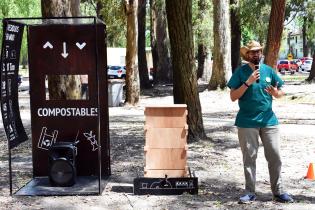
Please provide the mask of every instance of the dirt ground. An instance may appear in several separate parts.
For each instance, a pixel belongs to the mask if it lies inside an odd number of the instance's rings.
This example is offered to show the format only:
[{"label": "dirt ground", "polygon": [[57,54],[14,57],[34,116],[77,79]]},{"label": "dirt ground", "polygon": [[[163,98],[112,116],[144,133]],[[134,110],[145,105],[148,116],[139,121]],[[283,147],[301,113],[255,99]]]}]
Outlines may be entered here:
[{"label": "dirt ground", "polygon": [[[238,108],[237,103],[230,102],[228,90],[218,91],[200,91],[204,125],[208,139],[189,144],[188,163],[199,179],[199,195],[186,194],[178,196],[135,196],[132,192],[132,183],[134,178],[143,175],[144,160],[143,156],[144,136],[144,109],[145,105],[164,104],[172,104],[171,87],[167,86],[158,87],[144,93],[138,106],[134,107],[113,107],[109,109],[110,117],[111,155],[112,174],[101,196],[55,196],[47,197],[9,196],[7,150],[6,140],[2,126],[0,136],[0,209],[90,209],[94,210],[99,209],[293,209],[315,209],[315,181],[305,180],[308,164],[315,161],[315,141],[314,137],[315,123],[315,85],[308,85],[290,81],[287,84],[284,90],[288,93],[284,98],[274,101],[274,109],[280,121],[281,137],[281,153],[283,165],[282,172],[282,179],[286,191],[293,196],[296,202],[291,204],[280,204],[272,201],[272,195],[270,190],[268,170],[262,147],[260,147],[257,162],[257,201],[247,205],[237,204],[238,197],[243,193],[244,181],[241,153],[238,143],[234,121]],[[17,173],[21,183],[26,178],[31,176],[31,164],[30,143],[23,143],[23,149],[17,158],[20,168]],[[20,93],[23,122],[26,124],[26,128],[30,133],[29,105],[27,93]]]}]

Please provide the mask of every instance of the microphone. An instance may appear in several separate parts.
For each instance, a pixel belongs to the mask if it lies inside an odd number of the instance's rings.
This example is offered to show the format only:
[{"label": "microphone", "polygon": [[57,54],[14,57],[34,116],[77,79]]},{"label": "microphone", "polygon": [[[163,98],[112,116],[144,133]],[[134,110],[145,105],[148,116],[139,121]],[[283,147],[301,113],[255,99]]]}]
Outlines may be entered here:
[{"label": "microphone", "polygon": [[[256,66],[255,64],[255,70],[259,70],[260,66],[258,63]],[[256,83],[259,83],[259,79],[258,80],[257,78]]]}]

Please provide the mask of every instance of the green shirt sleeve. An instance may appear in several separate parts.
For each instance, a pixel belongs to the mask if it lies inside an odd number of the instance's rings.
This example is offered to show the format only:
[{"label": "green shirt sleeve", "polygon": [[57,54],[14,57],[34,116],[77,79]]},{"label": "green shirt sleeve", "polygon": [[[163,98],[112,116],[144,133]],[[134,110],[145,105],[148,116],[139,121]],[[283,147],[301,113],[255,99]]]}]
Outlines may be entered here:
[{"label": "green shirt sleeve", "polygon": [[281,88],[284,84],[283,80],[282,80],[274,70],[272,70],[272,80],[271,85],[274,86],[278,83],[278,88]]},{"label": "green shirt sleeve", "polygon": [[239,88],[242,84],[242,83],[240,75],[240,68],[236,70],[230,79],[227,85],[230,89],[235,89]]}]

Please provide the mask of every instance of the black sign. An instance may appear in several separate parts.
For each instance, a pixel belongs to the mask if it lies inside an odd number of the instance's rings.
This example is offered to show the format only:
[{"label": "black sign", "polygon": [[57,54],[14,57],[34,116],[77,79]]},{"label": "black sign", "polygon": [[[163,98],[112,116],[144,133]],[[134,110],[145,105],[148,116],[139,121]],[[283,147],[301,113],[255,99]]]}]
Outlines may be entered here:
[{"label": "black sign", "polygon": [[20,52],[24,28],[23,24],[5,20],[3,22],[3,40],[1,54],[1,96],[1,108],[3,123],[9,144],[10,150],[28,139],[22,123],[19,110],[18,95],[18,76],[19,64]]},{"label": "black sign", "polygon": [[[48,164],[49,149],[53,145],[59,142],[79,142],[77,145],[76,168],[77,176],[89,176],[98,174],[100,160],[101,164],[102,175],[110,175],[110,162],[109,149],[108,126],[107,87],[106,73],[105,69],[106,65],[106,54],[104,25],[100,25],[84,24],[80,25],[60,24],[51,24],[49,25],[34,25],[28,27],[29,66],[31,117],[32,130],[33,168],[33,175],[37,177],[49,175]],[[52,83],[50,79],[53,77],[60,79],[72,77],[86,77],[86,80],[88,97],[74,98],[55,98],[50,92],[50,88]],[[100,59],[96,60],[96,49],[98,55]],[[101,150],[101,156],[99,156],[99,150]]]}]

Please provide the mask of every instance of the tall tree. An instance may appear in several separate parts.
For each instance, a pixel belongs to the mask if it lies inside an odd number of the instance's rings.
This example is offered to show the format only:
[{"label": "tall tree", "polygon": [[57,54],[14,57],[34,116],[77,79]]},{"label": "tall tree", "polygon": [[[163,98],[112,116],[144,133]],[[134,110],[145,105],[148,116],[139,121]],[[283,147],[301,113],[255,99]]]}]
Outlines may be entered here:
[{"label": "tall tree", "polygon": [[150,87],[147,64],[146,53],[146,34],[145,36],[146,28],[146,0],[139,0],[138,9],[138,59],[139,69],[140,83],[140,87],[141,89]]},{"label": "tall tree", "polygon": [[315,8],[315,3],[314,1],[310,1],[307,6],[308,22],[308,32],[307,34],[308,38],[308,42],[309,42],[312,49],[313,56],[313,60],[310,73],[308,78],[305,80],[309,82],[315,83],[315,23],[315,12],[314,14]]},{"label": "tall tree", "polygon": [[71,0],[70,11],[71,11],[71,15],[74,16],[78,16],[82,15],[80,13],[80,1],[82,0]]},{"label": "tall tree", "polygon": [[267,42],[266,47],[265,58],[264,62],[275,69],[277,61],[280,48],[282,34],[284,25],[283,26],[285,15],[285,7],[286,1],[284,0],[272,0],[271,15],[270,14],[268,33]]},{"label": "tall tree", "polygon": [[303,44],[303,56],[306,57],[308,56],[309,52],[309,50],[307,40],[307,18],[305,15],[303,18],[302,32]]},{"label": "tall tree", "polygon": [[127,19],[127,36],[126,59],[126,103],[133,105],[138,104],[140,96],[140,91],[138,63],[137,56],[138,49],[137,40],[138,35],[137,24],[137,14],[138,0],[125,0],[125,12]]},{"label": "tall tree", "polygon": [[[1,0],[0,3],[0,19],[11,17],[37,17],[41,15],[41,10],[40,1],[28,0],[19,1],[5,0]],[[22,42],[20,59],[21,63],[23,66],[25,69],[28,61],[27,54],[27,39],[26,37],[27,35],[28,34],[24,33]],[[2,26],[0,23],[0,43],[2,43]]]},{"label": "tall tree", "polygon": [[305,80],[310,83],[315,83],[315,51],[314,49],[313,56],[313,60],[310,73],[308,78]]},{"label": "tall tree", "polygon": [[97,17],[101,17],[101,11],[103,8],[103,4],[101,0],[97,0],[96,3],[96,13]]},{"label": "tall tree", "polygon": [[[94,5],[94,7],[96,11],[98,16],[102,17],[102,18],[106,24],[106,28],[107,34],[106,33],[107,45],[109,47],[126,47],[126,25],[125,5],[124,1],[120,0],[95,0],[98,1]],[[87,1],[91,1],[93,0],[89,0]]]},{"label": "tall tree", "polygon": [[157,34],[156,29],[157,28],[156,25],[157,24],[156,19],[157,13],[155,5],[156,0],[150,0],[150,37],[151,49],[153,64],[153,79],[155,84],[158,83],[157,75],[157,71],[159,60],[157,48],[157,44],[156,35]]},{"label": "tall tree", "polygon": [[173,79],[174,87],[173,85],[174,104],[187,104],[188,110],[189,142],[200,138],[204,138],[205,134],[203,124],[201,108],[197,85],[197,77],[195,69],[192,23],[192,0],[173,0],[171,1],[166,1],[166,8],[171,48],[172,62],[174,72],[173,73]]},{"label": "tall tree", "polygon": [[207,55],[207,51],[206,40],[207,34],[205,29],[204,31],[203,24],[206,18],[207,9],[208,9],[206,0],[199,0],[198,3],[198,14],[197,16],[199,24],[198,23],[197,32],[197,47],[198,45],[197,54],[198,64],[197,75],[197,79],[201,78],[203,75],[204,70],[205,66],[205,62]]},{"label": "tall tree", "polygon": [[167,27],[167,23],[165,7],[165,0],[154,0],[155,4],[152,6],[155,7],[156,22],[155,27],[156,27],[155,31],[156,33],[157,51],[158,55],[157,76],[158,82],[163,83],[168,83],[172,81],[172,71],[171,62],[168,43],[169,37],[168,39]]},{"label": "tall tree", "polygon": [[261,43],[265,43],[268,31],[268,21],[270,16],[271,6],[271,0],[263,0],[259,1],[255,0],[237,0],[239,1],[241,22],[242,42],[245,46],[249,41],[253,39],[257,40]]},{"label": "tall tree", "polygon": [[169,44],[168,46],[169,39],[167,31],[167,23],[165,7],[165,0],[156,0],[157,15],[156,18],[156,32],[157,50],[159,59],[158,61],[157,72],[157,76],[158,82],[163,83],[168,83],[172,81],[173,74],[171,62],[169,48]]},{"label": "tall tree", "polygon": [[41,0],[41,4],[42,14],[43,17],[68,17],[72,16],[71,11],[71,3],[73,3],[69,0]]},{"label": "tall tree", "polygon": [[[76,75],[66,75],[68,76],[60,75],[48,76],[48,83],[49,99],[81,99],[81,88],[80,90],[81,85],[80,76]],[[41,0],[41,8],[43,17],[66,17],[74,15],[77,16],[79,15],[78,5],[81,2],[77,0]]]},{"label": "tall tree", "polygon": [[293,21],[298,22],[296,23],[301,23],[301,26],[299,25],[302,29],[303,47],[303,56],[306,57],[310,56],[312,45],[312,41],[313,37],[312,36],[311,37],[309,32],[312,31],[312,23],[311,23],[314,16],[315,6],[315,2],[313,1],[297,0],[289,0],[287,4],[286,5],[285,15],[286,25],[287,25]]},{"label": "tall tree", "polygon": [[214,47],[213,51],[214,57],[213,62],[212,75],[209,84],[209,89],[214,90],[219,87],[222,89],[226,87],[226,84],[231,75],[231,40],[230,36],[231,36],[229,20],[229,0],[213,0],[214,10],[213,8],[214,14],[214,25],[213,29],[214,39]]},{"label": "tall tree", "polygon": [[240,64],[240,52],[241,32],[240,13],[240,9],[239,0],[230,0],[230,9],[231,29],[231,55],[232,73]]},{"label": "tall tree", "polygon": [[211,68],[210,59],[211,52],[213,48],[213,41],[212,37],[213,37],[212,31],[213,25],[213,11],[212,0],[197,0],[192,2],[192,20],[194,36],[195,37],[194,42],[195,50],[194,48],[195,53],[195,57],[198,61],[197,66],[198,64],[197,71],[197,79],[201,78],[205,81],[209,81],[212,72]]}]

